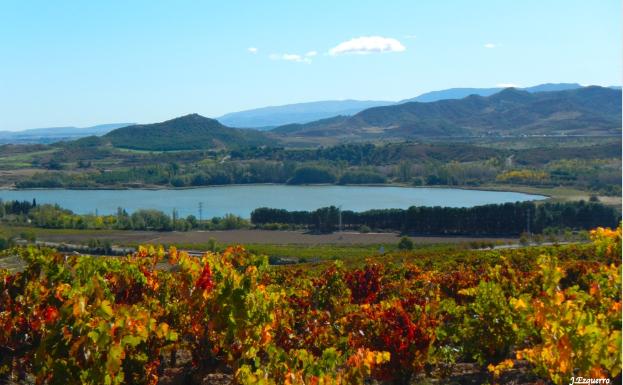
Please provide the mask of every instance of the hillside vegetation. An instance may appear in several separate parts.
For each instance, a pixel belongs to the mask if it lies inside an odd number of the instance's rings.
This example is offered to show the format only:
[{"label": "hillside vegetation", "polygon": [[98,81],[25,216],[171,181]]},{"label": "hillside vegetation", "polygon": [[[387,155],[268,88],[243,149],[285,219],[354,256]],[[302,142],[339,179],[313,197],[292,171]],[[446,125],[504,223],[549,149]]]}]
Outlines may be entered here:
[{"label": "hillside vegetation", "polygon": [[238,129],[225,126],[213,119],[206,118],[197,114],[192,114],[159,123],[127,126],[114,130],[103,136],[104,140],[110,142],[113,146],[117,147],[141,150],[161,151],[184,150],[230,148],[234,148],[242,146],[269,144],[268,139],[259,131]]},{"label": "hillside vegetation", "polygon": [[427,103],[411,102],[395,105],[369,108],[351,117],[342,116],[304,124],[293,124],[275,128],[273,132],[282,136],[335,137],[345,139],[400,138],[470,136],[572,135],[616,135],[621,133],[621,90],[593,86],[561,91],[531,93],[511,88],[506,89],[487,97],[473,95],[457,100],[444,100]]},{"label": "hillside vegetation", "polygon": [[[365,109],[380,106],[400,104],[408,102],[430,102],[449,99],[460,99],[472,95],[489,96],[505,89],[500,87],[492,88],[452,88],[427,92],[415,97],[396,102],[387,101],[353,100],[331,100],[308,102],[265,107],[229,113],[218,118],[223,124],[235,127],[251,127],[266,130],[272,127],[297,123],[306,123],[339,115],[353,115]],[[529,92],[546,92],[580,88],[583,87],[576,83],[548,83],[520,89]]]},{"label": "hillside vegetation", "polygon": [[[621,143],[619,138],[583,139],[582,143],[576,142],[578,138],[559,139],[554,143],[534,143],[535,147],[529,147],[530,141],[517,139],[509,144],[479,145],[460,143],[432,143],[410,142],[379,144],[349,144],[316,148],[289,148],[270,146],[254,146],[235,149],[150,152],[119,149],[101,144],[101,138],[91,137],[79,141],[48,146],[0,146],[0,171],[7,175],[2,181],[6,187],[33,188],[54,187],[77,188],[131,188],[151,186],[178,187],[257,183],[292,183],[301,184],[318,183],[363,184],[396,183],[420,186],[484,186],[499,185],[528,186],[543,188],[562,186],[571,187],[597,194],[620,195],[621,175]],[[584,199],[589,199],[589,193],[583,193]]]}]

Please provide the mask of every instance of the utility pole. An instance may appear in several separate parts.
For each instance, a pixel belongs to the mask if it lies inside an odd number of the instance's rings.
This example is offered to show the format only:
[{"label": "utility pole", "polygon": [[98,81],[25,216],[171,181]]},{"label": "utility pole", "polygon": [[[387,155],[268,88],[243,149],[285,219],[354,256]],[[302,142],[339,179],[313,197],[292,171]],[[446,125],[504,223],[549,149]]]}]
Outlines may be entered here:
[{"label": "utility pole", "polygon": [[527,224],[526,222],[527,233],[530,234],[530,211],[528,208],[527,213]]},{"label": "utility pole", "polygon": [[199,221],[201,224],[202,220],[203,208],[203,203],[201,202],[199,202]]}]

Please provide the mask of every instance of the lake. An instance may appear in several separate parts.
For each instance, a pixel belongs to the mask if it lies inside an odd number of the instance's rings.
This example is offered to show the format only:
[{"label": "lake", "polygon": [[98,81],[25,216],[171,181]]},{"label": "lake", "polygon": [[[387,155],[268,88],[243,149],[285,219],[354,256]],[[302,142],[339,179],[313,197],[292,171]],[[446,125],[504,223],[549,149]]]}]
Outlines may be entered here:
[{"label": "lake", "polygon": [[78,214],[96,213],[103,214],[114,214],[119,206],[130,212],[140,209],[155,209],[170,213],[175,209],[182,216],[192,215],[199,216],[199,204],[202,203],[203,219],[230,213],[248,218],[253,210],[260,207],[280,208],[290,210],[311,210],[332,205],[341,206],[343,210],[363,211],[371,209],[398,208],[407,208],[411,206],[471,207],[480,205],[544,199],[544,196],[512,192],[471,190],[444,188],[431,188],[368,186],[338,186],[332,185],[312,186],[266,185],[233,185],[190,189],[173,189],[151,190],[138,189],[126,190],[74,190],[52,189],[12,190],[0,190],[0,200],[35,200],[39,203],[55,203]]}]

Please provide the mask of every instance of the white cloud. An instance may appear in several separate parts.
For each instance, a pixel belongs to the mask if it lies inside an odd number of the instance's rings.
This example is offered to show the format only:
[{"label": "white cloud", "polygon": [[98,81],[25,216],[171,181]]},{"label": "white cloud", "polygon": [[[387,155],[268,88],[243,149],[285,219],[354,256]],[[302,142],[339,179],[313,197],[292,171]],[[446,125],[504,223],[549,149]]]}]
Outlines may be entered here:
[{"label": "white cloud", "polygon": [[512,83],[500,83],[495,85],[497,86],[495,87],[502,88],[519,88],[520,86],[516,84]]},{"label": "white cloud", "polygon": [[329,55],[352,54],[364,54],[390,52],[402,52],[406,50],[405,46],[397,40],[393,38],[389,38],[378,36],[365,36],[352,39],[341,43],[329,50]]},{"label": "white cloud", "polygon": [[246,50],[252,54],[257,54],[258,52],[258,48],[254,47],[250,47]]},{"label": "white cloud", "polygon": [[272,54],[268,56],[272,60],[281,60],[295,62],[300,62],[311,63],[311,59],[308,57],[297,54],[293,54],[286,53],[282,54]]},{"label": "white cloud", "polygon": [[487,43],[483,45],[485,46],[483,47],[490,49],[496,48],[499,45],[492,43]]},{"label": "white cloud", "polygon": [[299,62],[303,60],[303,59],[300,55],[296,54],[287,54],[287,53],[282,55],[282,59],[288,61],[292,61]]},{"label": "white cloud", "polygon": [[310,51],[305,54],[306,57],[313,57],[318,55],[317,51]]}]

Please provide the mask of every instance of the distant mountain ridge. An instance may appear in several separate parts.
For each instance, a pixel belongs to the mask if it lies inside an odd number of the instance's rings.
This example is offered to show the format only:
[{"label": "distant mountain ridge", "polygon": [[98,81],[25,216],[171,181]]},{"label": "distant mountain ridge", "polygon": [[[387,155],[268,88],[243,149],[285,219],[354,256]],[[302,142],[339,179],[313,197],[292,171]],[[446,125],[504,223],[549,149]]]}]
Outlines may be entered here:
[{"label": "distant mountain ridge", "polygon": [[539,92],[534,93],[512,88],[505,89],[488,97],[473,95],[460,99],[448,99],[432,102],[412,102],[366,109],[350,117],[340,116],[303,124],[290,124],[276,128],[270,132],[286,137],[334,137],[343,140],[382,139],[386,138],[405,139],[423,137],[444,137],[498,135],[518,136],[523,135],[550,135],[621,134],[621,90],[592,86],[559,91]]},{"label": "distant mountain ridge", "polygon": [[390,105],[395,103],[390,101],[370,101],[348,100],[337,100],[333,101],[323,101],[273,106],[259,108],[226,114],[216,119],[225,124],[234,127],[263,128],[267,129],[272,127],[294,122],[304,123],[339,115],[352,115],[365,109],[378,106]]},{"label": "distant mountain ridge", "polygon": [[135,123],[112,123],[80,128],[71,126],[65,127],[38,128],[19,131],[0,131],[0,144],[5,143],[12,143],[17,144],[22,143],[26,144],[35,143],[48,143],[57,142],[63,140],[70,140],[93,135],[98,136],[103,135],[115,129],[133,124]]},{"label": "distant mountain ridge", "polygon": [[[324,101],[267,107],[226,114],[218,119],[223,127],[254,128],[261,131],[279,127],[276,131],[283,134],[300,130],[299,125],[306,124],[308,130],[312,127],[320,127],[339,126],[350,117],[370,108],[395,106],[410,102],[421,102],[432,103],[442,100],[451,100],[464,98],[470,95],[490,96],[503,90],[502,88],[455,88],[424,93],[416,97],[399,102],[370,100],[366,101],[350,100]],[[70,140],[88,136],[101,136],[118,128],[134,125],[136,123],[114,123],[82,128],[72,127],[60,127],[33,129],[15,132],[11,131],[0,131],[0,144],[11,143],[50,143],[66,140]],[[576,83],[548,83],[522,89],[531,93],[545,93],[586,88]],[[257,138],[253,132],[243,131],[255,143]],[[617,86],[607,88],[620,91],[621,87]],[[451,127],[446,126],[442,131],[453,131]],[[324,133],[332,136],[328,131]]]},{"label": "distant mountain ridge", "polygon": [[[397,103],[400,104],[414,101],[417,102],[431,102],[450,99],[461,99],[470,95],[489,96],[499,92],[508,87],[495,87],[491,88],[454,88],[424,93],[414,98],[406,99]],[[532,93],[539,92],[547,92],[560,91],[581,88],[583,87],[579,84],[575,83],[547,83],[525,88],[517,87],[515,88]]]},{"label": "distant mountain ridge", "polygon": [[235,148],[241,146],[262,145],[271,143],[270,139],[266,137],[263,133],[256,130],[247,130],[228,127],[213,119],[207,118],[197,114],[191,114],[158,123],[127,126],[113,130],[102,137],[102,141],[109,141],[113,146],[118,147],[138,150],[157,151],[189,150],[202,149]]},{"label": "distant mountain ridge", "polygon": [[[422,102],[431,102],[449,99],[461,99],[470,95],[489,96],[501,91],[505,87],[492,87],[490,88],[453,88],[428,92],[422,94],[416,97],[402,100],[397,102],[393,101],[364,101],[354,100],[332,101],[320,101],[259,108],[229,113],[217,118],[221,123],[234,127],[254,128],[264,130],[278,126],[297,123],[301,124],[337,116],[352,116],[368,108],[400,104],[413,101]],[[529,92],[547,92],[567,90],[581,88],[582,85],[575,83],[547,83],[519,89]]]}]

